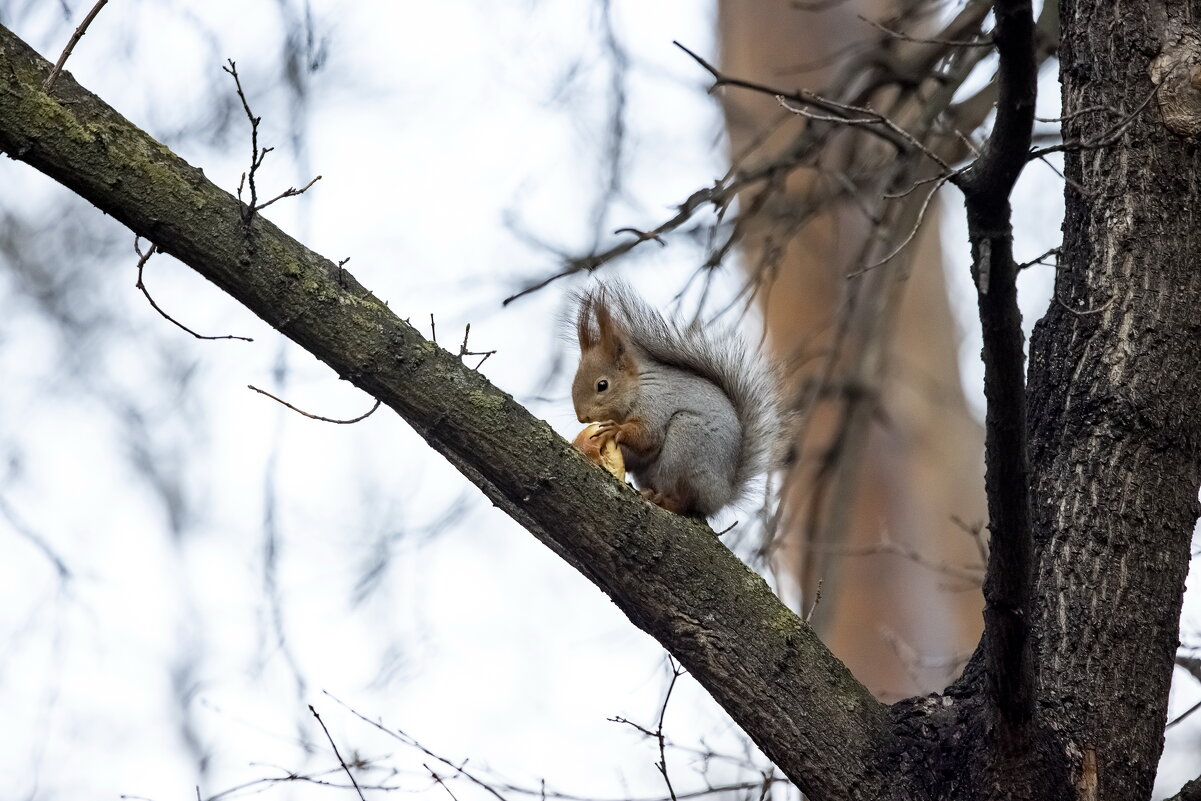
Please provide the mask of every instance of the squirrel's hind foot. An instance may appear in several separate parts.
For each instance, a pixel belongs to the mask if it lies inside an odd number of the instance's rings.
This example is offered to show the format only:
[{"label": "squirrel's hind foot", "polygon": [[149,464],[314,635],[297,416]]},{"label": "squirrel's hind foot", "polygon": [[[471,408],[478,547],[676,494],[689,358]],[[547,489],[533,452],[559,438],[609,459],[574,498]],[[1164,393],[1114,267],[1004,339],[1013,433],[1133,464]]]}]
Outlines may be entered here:
[{"label": "squirrel's hind foot", "polygon": [[643,498],[674,514],[685,516],[699,517],[699,514],[693,504],[689,503],[687,499],[680,495],[660,492],[649,488],[639,490]]}]

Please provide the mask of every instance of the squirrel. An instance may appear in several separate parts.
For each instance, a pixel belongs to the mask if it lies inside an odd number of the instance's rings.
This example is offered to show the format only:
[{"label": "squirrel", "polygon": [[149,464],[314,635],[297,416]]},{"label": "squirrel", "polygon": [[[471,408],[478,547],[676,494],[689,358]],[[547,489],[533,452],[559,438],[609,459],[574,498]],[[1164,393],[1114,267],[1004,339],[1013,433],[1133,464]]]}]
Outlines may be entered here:
[{"label": "squirrel", "polygon": [[708,517],[741,498],[750,480],[766,469],[779,440],[779,412],[774,380],[763,360],[733,334],[708,335],[696,325],[685,327],[665,319],[622,283],[609,283],[577,295],[576,329],[581,355],[571,392],[578,421],[600,423],[594,437],[615,441],[644,498],[676,514]]}]

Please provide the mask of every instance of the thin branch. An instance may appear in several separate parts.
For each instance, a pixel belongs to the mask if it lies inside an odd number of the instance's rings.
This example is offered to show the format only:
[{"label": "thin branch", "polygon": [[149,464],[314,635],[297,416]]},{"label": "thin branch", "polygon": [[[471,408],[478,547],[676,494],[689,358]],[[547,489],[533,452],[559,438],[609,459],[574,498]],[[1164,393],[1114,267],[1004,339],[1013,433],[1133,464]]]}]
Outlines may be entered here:
[{"label": "thin branch", "polygon": [[31,528],[24,521],[9,504],[4,496],[0,494],[0,516],[4,517],[16,533],[27,540],[47,558],[55,569],[61,582],[65,582],[73,578],[73,572],[68,566],[65,560],[51,545],[46,539]]},{"label": "thin branch", "polygon": [[824,579],[819,577],[817,583],[813,602],[805,618],[806,625],[810,623],[814,613],[820,604],[822,596],[822,588]]},{"label": "thin branch", "polygon": [[258,388],[252,385],[247,385],[249,389],[266,396],[288,408],[308,418],[325,422],[343,425],[347,425],[357,423],[372,415],[381,406],[382,401],[377,399],[369,411],[355,418],[346,420],[334,419],[312,414],[298,408],[276,396],[264,390]]},{"label": "thin branch", "polygon": [[361,801],[365,801],[365,797],[352,772],[341,755],[335,742],[320,716],[311,703],[308,708],[321,726],[331,746],[340,765],[349,778]]},{"label": "thin branch", "polygon": [[842,116],[819,115],[797,106],[791,105],[788,98],[782,95],[776,95],[777,101],[785,110],[812,120],[854,126],[882,125],[902,138],[914,150],[921,152],[945,170],[951,171],[951,167],[936,153],[931,150],[898,124],[886,116],[866,108],[860,109],[865,116],[853,118]]},{"label": "thin branch", "polygon": [[1034,265],[1042,265],[1047,266],[1045,260],[1054,255],[1058,260],[1061,250],[1061,246],[1056,246],[1049,249],[1034,259],[1017,266],[1018,271],[1026,269]]},{"label": "thin branch", "polygon": [[86,32],[87,28],[109,0],[98,0],[75,30],[50,73],[42,84],[43,92],[50,93],[73,49]]},{"label": "thin branch", "polygon": [[[1121,135],[1156,96],[1159,87],[1157,85],[1134,110],[1124,116],[1106,131],[1091,139],[1083,141],[1064,142],[1047,147],[1031,150],[1027,155],[1028,160],[1033,160],[1051,154],[1061,152],[1074,152],[1107,147],[1117,142]],[[1069,120],[1085,112],[1082,111],[1064,118]]]},{"label": "thin branch", "polygon": [[471,326],[469,322],[465,328],[464,337],[458,355],[461,358],[465,356],[480,356],[482,357],[473,369],[478,370],[482,365],[490,356],[496,354],[497,350],[493,350],[480,352],[476,352],[468,350],[468,340]]},{"label": "thin branch", "polygon": [[824,547],[815,545],[810,546],[810,550],[834,555],[855,557],[886,554],[899,557],[929,570],[947,575],[978,586],[983,580],[983,566],[979,567],[956,565],[932,559],[922,554],[912,547],[896,542],[884,535],[879,542],[857,547]]},{"label": "thin branch", "polygon": [[862,21],[882,32],[891,38],[903,41],[922,44],[936,44],[951,47],[991,47],[993,43],[991,37],[986,36],[980,39],[958,40],[934,37],[930,38],[924,38],[914,37],[886,26],[861,14],[857,17]]},{"label": "thin branch", "polygon": [[663,777],[672,801],[678,801],[677,797],[669,776],[667,768],[664,730],[663,730],[666,711],[674,688],[679,678],[685,671],[669,656],[668,661],[673,674],[665,694],[659,715],[655,736],[657,740],[660,756],[660,760],[657,767]]},{"label": "thin branch", "polygon": [[1201,701],[1198,701],[1188,709],[1166,724],[1165,730],[1173,727],[1184,721],[1199,709],[1201,709]]},{"label": "thin branch", "polygon": [[613,234],[629,233],[633,234],[640,242],[645,241],[656,241],[661,247],[666,247],[667,243],[658,233],[644,231],[631,227],[623,227],[615,230]]},{"label": "thin branch", "polygon": [[236,68],[236,62],[229,58],[222,69],[234,78],[236,90],[244,111],[251,125],[252,155],[249,172],[243,173],[238,189],[238,199],[242,200],[242,187],[248,184],[250,195],[249,202],[243,205],[242,216],[244,224],[248,225],[256,213],[280,200],[303,194],[323,177],[318,175],[301,188],[290,187],[282,193],[263,203],[258,203],[256,175],[266,156],[275,148],[269,147],[260,149],[258,143],[258,127],[262,119],[254,115],[250,107]]},{"label": "thin branch", "polygon": [[1201,776],[1198,777],[1186,783],[1178,793],[1165,800],[1166,801],[1201,801]]},{"label": "thin branch", "polygon": [[250,195],[249,203],[245,204],[242,213],[243,224],[249,225],[257,205],[257,192],[255,179],[258,168],[272,148],[266,148],[261,151],[258,146],[258,127],[261,121],[261,117],[256,117],[252,112],[240,81],[235,62],[228,58],[228,65],[221,68],[234,78],[237,93],[245,113],[251,125],[252,153],[251,165],[248,173],[243,173],[238,189],[238,199],[241,200],[243,184],[248,180]]},{"label": "thin branch", "polygon": [[1081,310],[1074,309],[1055,292],[1055,299],[1059,304],[1063,308],[1070,313],[1079,316],[1087,316],[1099,313],[1110,307],[1117,296],[1112,294],[1109,299],[1099,306],[1093,308]]},{"label": "thin branch", "polygon": [[[869,109],[837,102],[805,89],[785,91],[756,82],[729,77],[696,53],[677,41],[672,43],[686,53],[714,78],[711,90],[725,86],[731,86],[786,99],[790,101],[815,107],[834,115],[845,123],[855,118],[851,115],[865,116],[871,118],[880,116]],[[907,153],[911,144],[906,138],[887,127],[866,127],[865,130],[891,144],[903,153]]]},{"label": "thin branch", "polygon": [[159,251],[154,243],[150,243],[145,253],[140,250],[140,237],[135,236],[135,251],[139,257],[137,265],[137,280],[135,285],[143,294],[152,307],[156,311],[165,319],[194,337],[201,340],[238,340],[248,342],[253,342],[252,338],[234,335],[202,335],[191,329],[169,315],[159,306],[150,294],[144,282],[144,267],[152,255]]},{"label": "thin branch", "polygon": [[880,267],[891,261],[903,251],[915,238],[920,230],[927,211],[933,199],[941,187],[959,173],[959,170],[948,175],[941,176],[936,179],[933,186],[922,202],[915,221],[904,238],[889,252],[883,257],[872,263],[846,274],[847,279],[855,278]]},{"label": "thin branch", "polygon": [[322,175],[318,175],[303,187],[298,189],[291,187],[279,195],[257,206],[255,210],[261,210],[282,199],[298,196],[304,193],[318,181],[322,179]]},{"label": "thin branch", "polygon": [[1019,772],[1029,765],[1019,757],[1032,746],[1028,730],[1034,707],[1033,657],[1030,635],[1033,560],[1023,338],[1016,293],[1017,264],[1013,261],[1010,193],[1029,157],[1037,89],[1034,19],[1030,0],[996,0],[994,36],[999,57],[997,114],[995,124],[976,161],[953,181],[964,191],[984,345],[986,411],[985,480],[991,535],[990,557],[985,584],[985,638],[990,700],[998,713],[997,741],[1001,758]]},{"label": "thin branch", "polygon": [[459,801],[447,783],[426,763],[422,763],[422,765],[430,774],[430,775],[439,786],[443,788],[453,801]]}]

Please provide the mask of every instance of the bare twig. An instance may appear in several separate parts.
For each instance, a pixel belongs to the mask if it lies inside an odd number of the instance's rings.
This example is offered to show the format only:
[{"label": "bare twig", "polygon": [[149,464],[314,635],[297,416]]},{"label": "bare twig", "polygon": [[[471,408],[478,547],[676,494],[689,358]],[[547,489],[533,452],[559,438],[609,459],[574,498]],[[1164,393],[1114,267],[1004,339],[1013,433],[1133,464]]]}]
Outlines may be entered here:
[{"label": "bare twig", "polygon": [[202,335],[191,329],[169,315],[159,306],[150,294],[144,282],[144,268],[147,262],[154,253],[159,252],[156,244],[150,243],[144,254],[140,248],[140,237],[135,237],[135,251],[139,257],[137,265],[137,280],[135,285],[144,295],[152,307],[156,311],[165,319],[194,337],[201,340],[238,340],[252,343],[252,338],[234,335]]},{"label": "bare twig", "polygon": [[22,537],[26,539],[44,555],[54,567],[60,581],[64,583],[73,578],[73,573],[64,559],[45,538],[29,527],[10,505],[4,496],[0,494],[0,516],[4,517],[15,532]]},{"label": "bare twig", "polygon": [[866,108],[858,109],[864,116],[856,117],[819,115],[791,103],[789,98],[782,95],[776,95],[777,101],[785,110],[812,120],[852,126],[860,126],[881,125],[892,131],[907,143],[911,149],[921,152],[945,170],[950,171],[951,167],[936,153],[931,150],[893,120],[884,115]]},{"label": "bare twig", "polygon": [[1164,801],[1201,801],[1201,776],[1200,776],[1186,783],[1179,792]]},{"label": "bare twig", "polygon": [[662,775],[672,801],[679,801],[671,782],[667,768],[664,731],[663,729],[666,711],[673,690],[679,678],[685,671],[669,656],[668,662],[672,672],[672,677],[667,688],[661,708],[655,733],[659,748],[660,760],[656,766]]},{"label": "bare twig", "polygon": [[889,37],[902,41],[924,44],[936,44],[951,47],[990,47],[993,43],[990,37],[986,36],[980,39],[958,40],[935,37],[929,38],[914,37],[886,26],[863,15],[857,15],[860,20],[884,33]]},{"label": "bare twig", "polygon": [[221,68],[232,76],[235,82],[237,93],[245,113],[251,125],[252,151],[251,167],[248,173],[243,173],[238,189],[238,199],[242,199],[243,184],[248,182],[250,194],[250,202],[245,204],[242,213],[243,223],[248,225],[253,217],[254,212],[257,205],[256,173],[266,156],[273,148],[266,148],[260,151],[258,144],[258,127],[261,121],[261,117],[256,117],[252,112],[240,81],[236,68],[236,64],[232,59],[228,59],[228,65]]},{"label": "bare twig", "polygon": [[1055,292],[1055,298],[1060,306],[1070,313],[1079,316],[1087,316],[1099,313],[1110,307],[1117,296],[1112,294],[1109,299],[1099,306],[1092,308],[1080,310],[1074,309]]},{"label": "bare twig", "polygon": [[[1043,157],[1049,154],[1060,152],[1073,152],[1106,147],[1117,142],[1123,132],[1133,123],[1137,116],[1155,97],[1158,87],[1157,85],[1136,108],[1124,116],[1106,131],[1089,140],[1065,142],[1042,148],[1031,150],[1027,158],[1031,160]],[[1081,111],[1066,118],[1070,119],[1085,112]]]},{"label": "bare twig", "polygon": [[303,187],[298,189],[291,187],[279,195],[257,206],[255,210],[261,210],[282,199],[301,195],[314,185],[318,181],[322,179],[322,175],[318,175]]},{"label": "bare twig", "polygon": [[805,622],[809,624],[821,600],[822,594],[822,587],[824,579],[819,577],[818,579],[813,602],[808,612],[805,617]]},{"label": "bare twig", "polygon": [[361,801],[365,801],[365,797],[352,772],[341,755],[335,742],[320,716],[311,703],[308,708],[321,726],[329,742],[340,765],[350,779]]},{"label": "bare twig", "polygon": [[458,801],[458,799],[445,781],[426,763],[422,763],[422,765],[430,774],[430,775],[439,786],[443,788],[453,801]]},{"label": "bare twig", "polygon": [[1201,701],[1198,701],[1188,709],[1166,724],[1165,729],[1169,729],[1177,725],[1182,722],[1193,714],[1199,709],[1201,709]]},{"label": "bare twig", "polygon": [[264,390],[258,388],[252,385],[247,385],[249,389],[266,396],[272,399],[286,407],[308,418],[325,422],[343,425],[347,425],[357,423],[365,419],[374,413],[381,405],[383,402],[377,399],[375,403],[368,412],[352,419],[342,420],[329,418],[308,413],[303,410],[298,408],[276,396]]},{"label": "bare twig", "polygon": [[932,559],[922,554],[912,547],[896,542],[885,535],[876,543],[858,547],[823,546],[813,545],[809,549],[818,552],[850,557],[886,554],[896,556],[932,571],[940,573],[977,585],[982,582],[984,566],[978,567],[955,565]]},{"label": "bare twig", "polygon": [[43,83],[43,90],[47,93],[51,92],[67,60],[78,42],[86,32],[88,27],[109,0],[98,0],[88,13],[72,35],[53,68]]},{"label": "bare twig", "polygon": [[655,241],[661,246],[665,247],[667,243],[658,233],[643,231],[632,227],[623,227],[615,230],[613,234],[630,233],[637,237],[639,241],[646,241],[651,240]]},{"label": "bare twig", "polygon": [[[741,88],[817,108],[835,116],[840,121],[845,123],[861,117],[875,119],[879,115],[869,109],[832,100],[805,89],[786,91],[756,82],[729,77],[696,53],[677,41],[672,43],[687,54],[712,76],[714,80],[710,90],[726,86]],[[864,127],[865,130],[893,145],[902,153],[908,152],[912,142],[885,125],[880,127]]]},{"label": "bare twig", "polygon": [[497,350],[493,350],[481,352],[473,352],[468,349],[468,339],[471,326],[469,322],[465,328],[464,337],[458,355],[461,358],[465,356],[480,356],[482,357],[473,369],[478,370],[482,365],[490,356],[495,354]]},{"label": "bare twig", "polygon": [[258,203],[256,175],[266,156],[275,148],[267,147],[260,149],[258,143],[258,128],[262,118],[254,115],[250,107],[236,68],[236,63],[231,59],[227,59],[227,65],[221,68],[232,76],[235,82],[236,90],[244,111],[251,125],[252,153],[251,163],[249,171],[243,174],[238,188],[237,196],[241,202],[243,187],[248,185],[250,195],[249,202],[243,202],[242,214],[243,224],[249,225],[255,213],[282,199],[303,194],[323,177],[318,175],[301,188],[291,187],[275,197],[263,203]]},{"label": "bare twig", "polygon": [[940,188],[961,171],[956,171],[950,174],[938,177],[923,201],[916,218],[905,237],[889,252],[885,256],[870,264],[848,273],[846,278],[854,278],[864,274],[884,265],[891,261],[905,249],[914,239],[920,230],[930,204]]},{"label": "bare twig", "polygon": [[1049,249],[1034,259],[1018,265],[1017,269],[1020,271],[1028,268],[1034,265],[1045,265],[1045,260],[1052,256],[1058,257],[1061,250],[1061,246],[1056,246]]}]

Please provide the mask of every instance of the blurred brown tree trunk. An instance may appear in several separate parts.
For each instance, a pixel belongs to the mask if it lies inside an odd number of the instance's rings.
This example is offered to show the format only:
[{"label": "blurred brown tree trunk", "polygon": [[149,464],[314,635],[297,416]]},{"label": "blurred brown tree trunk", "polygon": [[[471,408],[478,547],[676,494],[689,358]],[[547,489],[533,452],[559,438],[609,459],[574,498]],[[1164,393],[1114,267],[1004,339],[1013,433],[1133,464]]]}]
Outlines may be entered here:
[{"label": "blurred brown tree trunk", "polygon": [[[806,608],[813,603],[818,580],[822,581],[821,600],[812,619],[829,646],[871,690],[887,696],[940,689],[953,676],[980,635],[982,598],[977,584],[952,570],[940,571],[911,557],[877,552],[884,539],[937,564],[981,565],[977,542],[962,527],[985,523],[982,465],[983,431],[966,407],[957,362],[958,331],[949,304],[940,247],[937,215],[932,208],[915,243],[911,275],[884,351],[883,370],[870,387],[854,386],[845,345],[863,334],[852,324],[839,348],[838,323],[851,286],[846,277],[869,230],[863,216],[850,202],[833,206],[797,225],[795,208],[820,175],[804,170],[792,173],[786,192],[762,208],[743,240],[743,258],[750,271],[766,269],[772,276],[763,307],[775,356],[794,368],[790,384],[798,398],[822,382],[804,409],[797,455],[779,535],[778,566],[798,580]],[[789,0],[720,0],[718,19],[723,73],[785,89],[821,89],[837,79],[840,54],[876,32],[857,16],[880,20],[887,11],[879,0],[850,0],[813,11]],[[796,120],[780,125],[784,112],[771,96],[730,89],[723,95],[732,158],[776,159],[797,136]],[[856,393],[871,392],[879,400],[860,457],[840,445],[846,401]],[[846,506],[842,525],[832,524],[839,504]]]}]

